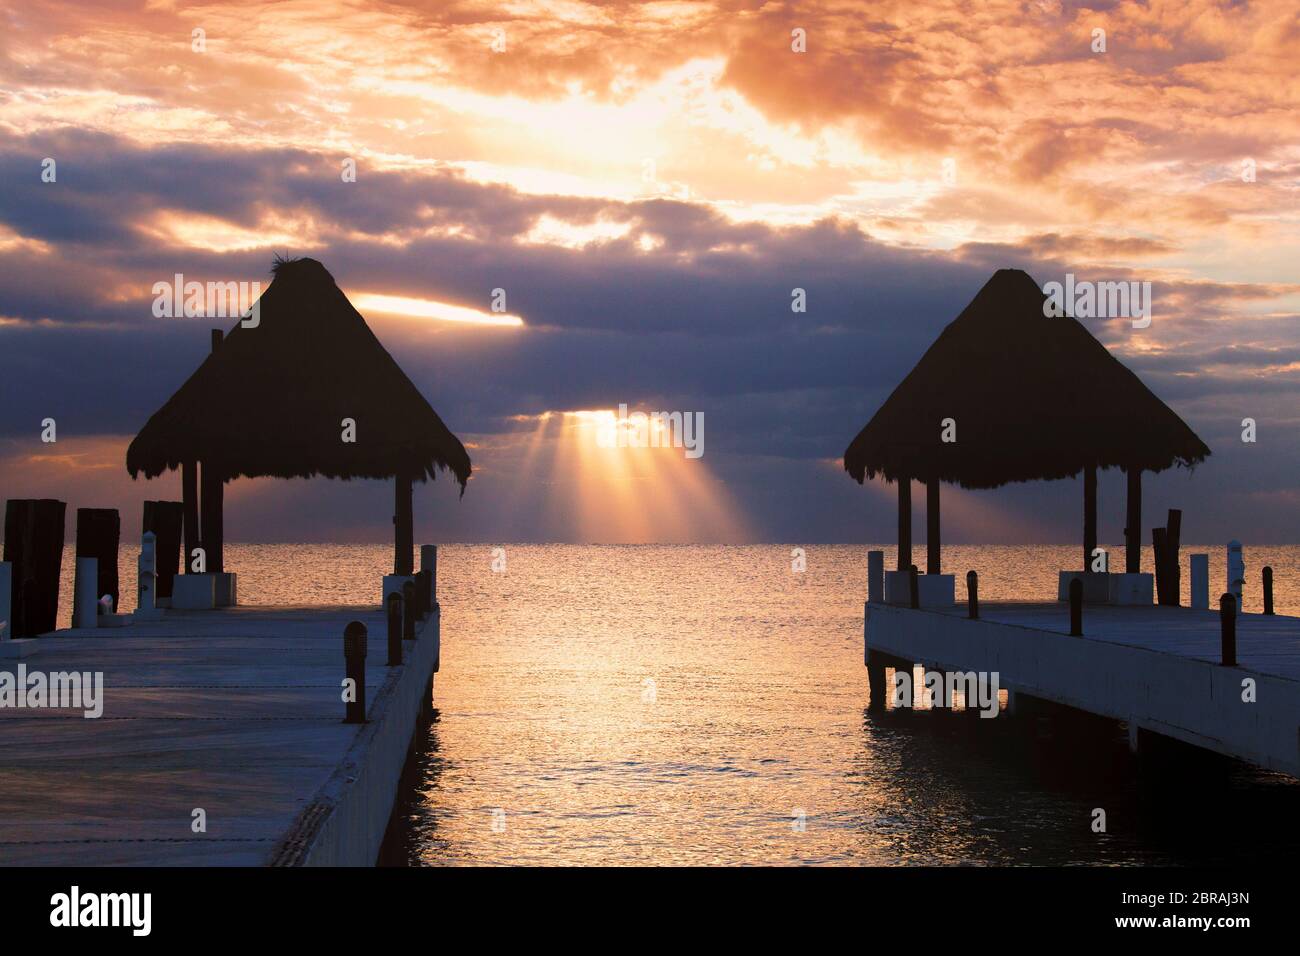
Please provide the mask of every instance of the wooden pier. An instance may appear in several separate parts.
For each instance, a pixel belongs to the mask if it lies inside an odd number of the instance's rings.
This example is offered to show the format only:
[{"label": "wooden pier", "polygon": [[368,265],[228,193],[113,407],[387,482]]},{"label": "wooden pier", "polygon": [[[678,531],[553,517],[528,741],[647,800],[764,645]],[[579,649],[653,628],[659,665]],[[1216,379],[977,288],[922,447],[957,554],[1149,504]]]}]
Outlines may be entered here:
[{"label": "wooden pier", "polygon": [[[420,721],[430,719],[433,675],[439,664],[440,617],[436,609],[418,623],[416,640],[403,642],[402,665],[386,667],[386,616],[377,608],[304,608],[168,611],[161,620],[116,629],[66,630],[40,637],[38,653],[20,660],[0,660],[0,673],[102,672],[103,716],[88,720],[80,710],[0,708],[0,865],[374,865],[389,820],[402,767]],[[342,631],[354,619],[366,624],[369,634],[366,662],[367,723],[344,724]],[[195,832],[200,810],[207,832]]]},{"label": "wooden pier", "polygon": [[1267,768],[1300,777],[1300,618],[1254,614],[1236,617],[1236,666],[1221,665],[1219,612],[1176,607],[1086,606],[1083,615],[1083,637],[1070,637],[1070,611],[1065,603],[980,603],[978,619],[969,619],[966,604],[939,609],[919,609],[867,602],[864,627],[865,653],[874,705],[885,687],[884,670],[920,663],[939,671],[998,673],[1000,686],[1012,695],[1029,695],[1126,722],[1135,747],[1140,731],[1157,733]]}]

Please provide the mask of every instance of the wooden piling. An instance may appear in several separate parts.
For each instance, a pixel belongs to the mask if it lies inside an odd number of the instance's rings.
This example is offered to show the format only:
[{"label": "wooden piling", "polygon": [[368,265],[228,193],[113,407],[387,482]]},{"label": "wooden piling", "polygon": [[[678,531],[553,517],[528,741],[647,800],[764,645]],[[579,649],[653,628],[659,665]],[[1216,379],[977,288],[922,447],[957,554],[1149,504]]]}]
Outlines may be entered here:
[{"label": "wooden piling", "polygon": [[164,501],[145,501],[143,505],[142,533],[153,532],[156,542],[156,571],[157,575],[156,598],[169,600],[172,595],[173,582],[180,566],[182,539],[186,505],[184,502]]},{"label": "wooden piling", "polygon": [[402,628],[403,618],[401,597],[395,591],[388,594],[386,611],[388,666],[396,666],[402,664]]},{"label": "wooden piling", "polygon": [[345,703],[345,723],[365,723],[366,703],[365,660],[367,653],[367,629],[362,622],[353,620],[345,628],[343,638],[345,665],[345,677],[354,682],[354,699]]},{"label": "wooden piling", "polygon": [[416,596],[416,589],[414,581],[408,580],[402,585],[402,611],[403,619],[402,632],[403,640],[416,640],[416,623],[418,616],[418,612]]},{"label": "wooden piling", "polygon": [[1264,615],[1274,615],[1273,582],[1273,571],[1271,566],[1265,566],[1262,571],[1263,597]]},{"label": "wooden piling", "polygon": [[31,637],[54,630],[57,622],[61,561],[63,553],[66,503],[52,499],[10,499],[6,504],[4,539],[4,560],[12,565],[11,623],[8,633],[11,638]]},{"label": "wooden piling", "polygon": [[867,671],[869,690],[868,711],[873,712],[883,712],[886,708],[886,670],[884,661],[880,652],[867,649]]},{"label": "wooden piling", "polygon": [[979,619],[978,579],[977,572],[971,569],[967,574],[968,606],[968,617],[971,619]]},{"label": "wooden piling", "polygon": [[1076,577],[1071,580],[1069,587],[1070,621],[1070,636],[1083,636],[1082,625],[1083,583],[1081,578]]},{"label": "wooden piling", "polygon": [[117,509],[78,508],[76,512],[75,558],[94,558],[97,562],[97,578],[94,588],[96,601],[107,593],[112,599],[112,608],[115,613],[119,606],[119,588],[118,557],[120,538],[120,517]]},{"label": "wooden piling", "polygon": [[914,609],[919,609],[919,590],[918,569],[914,564],[908,568],[909,574],[910,608]]}]

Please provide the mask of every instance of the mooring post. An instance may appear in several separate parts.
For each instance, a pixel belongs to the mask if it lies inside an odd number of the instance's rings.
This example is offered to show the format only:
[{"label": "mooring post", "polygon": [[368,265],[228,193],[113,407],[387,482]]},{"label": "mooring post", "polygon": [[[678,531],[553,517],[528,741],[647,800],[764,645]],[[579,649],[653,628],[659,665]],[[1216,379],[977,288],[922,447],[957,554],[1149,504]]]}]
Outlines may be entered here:
[{"label": "mooring post", "polygon": [[911,564],[909,570],[910,607],[913,609],[919,609],[920,605],[919,600],[919,587],[918,570],[916,564]]},{"label": "mooring post", "polygon": [[1265,566],[1262,571],[1263,587],[1263,600],[1264,608],[1263,613],[1266,615],[1274,615],[1273,588],[1273,572],[1271,566]]},{"label": "mooring post", "polygon": [[968,617],[971,619],[978,619],[979,615],[978,582],[977,572],[974,570],[969,570],[966,577],[968,593]]},{"label": "mooring post", "polygon": [[0,640],[7,640],[12,636],[11,615],[12,603],[12,564],[7,561],[0,561]]},{"label": "mooring post", "polygon": [[422,545],[420,551],[421,569],[429,572],[430,584],[428,595],[428,606],[431,611],[436,603],[437,595],[437,545]]},{"label": "mooring post", "polygon": [[1070,636],[1083,636],[1082,625],[1083,586],[1081,578],[1076,577],[1071,580],[1069,588],[1070,614]]},{"label": "mooring post", "polygon": [[1230,592],[1225,592],[1220,600],[1221,640],[1221,666],[1236,666],[1236,633],[1237,599],[1235,595]]},{"label": "mooring post", "polygon": [[367,629],[362,622],[352,621],[345,628],[343,636],[343,646],[345,661],[345,678],[353,683],[353,700],[345,700],[345,723],[365,723],[366,709],[365,662],[367,651]]},{"label": "mooring post", "polygon": [[395,592],[390,592],[387,599],[387,632],[388,666],[396,666],[402,664],[402,598]]},{"label": "mooring post", "polygon": [[418,613],[415,589],[415,583],[409,579],[402,586],[402,606],[403,618],[402,635],[404,640],[416,640],[416,622]]}]

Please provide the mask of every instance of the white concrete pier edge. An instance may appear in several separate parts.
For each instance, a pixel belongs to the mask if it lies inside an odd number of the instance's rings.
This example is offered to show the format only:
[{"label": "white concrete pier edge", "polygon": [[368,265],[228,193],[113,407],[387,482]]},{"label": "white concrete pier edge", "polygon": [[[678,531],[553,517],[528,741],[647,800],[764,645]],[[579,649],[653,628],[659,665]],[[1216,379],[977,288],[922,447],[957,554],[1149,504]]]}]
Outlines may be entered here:
[{"label": "white concrete pier edge", "polygon": [[[409,755],[411,742],[440,651],[440,615],[435,613],[423,620],[415,642],[403,642],[404,662],[400,670],[394,668],[367,703],[368,723],[362,726],[346,757],[308,805],[301,812],[288,833],[272,853],[270,864],[282,866],[374,866],[394,807],[401,774]],[[383,653],[383,635],[370,635],[370,653]],[[340,721],[344,709],[339,703]]]}]

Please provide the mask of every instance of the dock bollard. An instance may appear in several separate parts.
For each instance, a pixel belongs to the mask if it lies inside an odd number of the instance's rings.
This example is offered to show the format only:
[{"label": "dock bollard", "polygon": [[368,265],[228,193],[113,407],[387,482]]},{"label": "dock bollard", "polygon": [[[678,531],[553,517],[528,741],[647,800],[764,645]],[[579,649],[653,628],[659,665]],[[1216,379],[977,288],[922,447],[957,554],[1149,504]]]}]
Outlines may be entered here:
[{"label": "dock bollard", "polygon": [[1221,640],[1221,666],[1236,666],[1236,633],[1237,599],[1233,593],[1225,591],[1220,600]]},{"label": "dock bollard", "polygon": [[403,640],[415,640],[416,636],[415,626],[418,612],[416,605],[416,587],[414,581],[406,581],[402,588],[402,609],[403,617],[402,634]]},{"label": "dock bollard", "polygon": [[367,630],[364,624],[358,621],[352,621],[344,628],[343,643],[345,662],[345,677],[354,683],[353,700],[345,702],[345,723],[364,723],[366,711],[365,663],[367,651]]},{"label": "dock bollard", "polygon": [[1069,588],[1070,618],[1070,636],[1083,636],[1082,625],[1083,584],[1081,579],[1077,577],[1071,580]]},{"label": "dock bollard", "polygon": [[917,566],[914,564],[909,567],[910,608],[915,609],[919,609],[920,605],[919,600],[919,588],[918,571]]},{"label": "dock bollard", "polygon": [[395,591],[388,594],[386,611],[387,631],[388,666],[396,666],[402,664],[402,618],[401,597]]},{"label": "dock bollard", "polygon": [[978,577],[976,571],[969,570],[966,577],[968,593],[968,617],[971,619],[979,619],[978,583]]},{"label": "dock bollard", "polygon": [[1273,572],[1271,566],[1265,566],[1262,571],[1263,585],[1263,598],[1264,608],[1263,613],[1266,615],[1274,615],[1273,592]]}]

